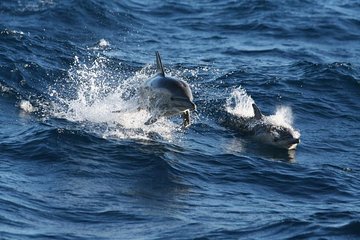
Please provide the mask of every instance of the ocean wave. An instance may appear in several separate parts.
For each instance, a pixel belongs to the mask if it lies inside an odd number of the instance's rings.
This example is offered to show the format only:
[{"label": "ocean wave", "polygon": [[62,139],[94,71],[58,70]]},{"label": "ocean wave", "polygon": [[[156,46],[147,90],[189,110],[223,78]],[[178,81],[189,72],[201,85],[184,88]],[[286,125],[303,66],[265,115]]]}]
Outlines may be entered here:
[{"label": "ocean wave", "polygon": [[[161,2],[120,1],[19,0],[0,2],[0,47],[0,210],[0,236],[5,239],[49,238],[54,239],[177,238],[181,239],[202,238],[230,239],[235,238],[355,238],[360,234],[357,209],[359,188],[359,88],[360,78],[358,42],[359,38],[359,2],[352,0],[343,2],[299,1],[240,1],[176,2],[172,0]],[[154,51],[161,51],[166,74],[187,81],[191,86],[198,112],[192,115],[192,125],[185,130],[180,127],[181,118],[164,118],[149,126],[144,125],[150,113],[136,108],[136,92],[144,80],[155,74]],[[226,109],[242,116],[253,116],[252,102],[257,103],[265,115],[272,115],[273,123],[294,125],[301,133],[301,142],[295,152],[266,146],[219,123]]]}]

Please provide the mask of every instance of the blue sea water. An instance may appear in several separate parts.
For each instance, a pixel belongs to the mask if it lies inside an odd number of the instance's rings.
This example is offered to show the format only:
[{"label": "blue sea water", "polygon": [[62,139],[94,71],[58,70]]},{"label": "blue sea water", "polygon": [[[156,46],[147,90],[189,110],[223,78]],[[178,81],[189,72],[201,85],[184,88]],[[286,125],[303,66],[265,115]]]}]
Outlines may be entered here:
[{"label": "blue sea water", "polygon": [[[355,0],[308,1],[254,0],[197,1],[33,0],[3,0],[0,6],[0,239],[360,239],[360,3]],[[267,116],[279,112],[301,133],[301,142],[295,152],[266,146],[219,124],[216,109],[225,108],[218,100],[227,100],[235,91],[246,90],[247,97],[253,99]],[[145,126],[148,112],[128,111],[134,104],[133,98],[142,82],[155,73],[155,51],[160,51],[167,74],[183,79],[190,84],[198,110],[189,129],[180,128],[180,118],[161,119],[153,125]],[[123,110],[119,115],[110,112],[118,109]]]}]

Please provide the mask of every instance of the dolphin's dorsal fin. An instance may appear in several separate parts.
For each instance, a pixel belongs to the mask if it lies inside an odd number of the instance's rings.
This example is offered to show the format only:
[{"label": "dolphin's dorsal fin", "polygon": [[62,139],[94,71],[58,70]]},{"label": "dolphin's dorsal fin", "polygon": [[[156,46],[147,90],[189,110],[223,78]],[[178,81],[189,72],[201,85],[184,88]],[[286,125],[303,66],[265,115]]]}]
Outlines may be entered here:
[{"label": "dolphin's dorsal fin", "polygon": [[260,110],[254,102],[252,105],[254,111],[255,119],[260,120],[263,116]]},{"label": "dolphin's dorsal fin", "polygon": [[158,51],[156,51],[156,61],[157,69],[157,73],[163,75],[161,76],[165,76],[164,69],[162,64],[160,55]]}]

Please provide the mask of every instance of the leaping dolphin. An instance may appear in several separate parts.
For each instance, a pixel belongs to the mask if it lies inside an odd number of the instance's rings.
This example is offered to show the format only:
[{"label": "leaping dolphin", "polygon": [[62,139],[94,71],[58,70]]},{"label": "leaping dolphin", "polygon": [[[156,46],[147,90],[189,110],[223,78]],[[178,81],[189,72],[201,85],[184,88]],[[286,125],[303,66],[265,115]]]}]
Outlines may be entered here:
[{"label": "leaping dolphin", "polygon": [[274,123],[268,119],[268,117],[263,115],[260,110],[254,102],[252,106],[254,113],[254,117],[244,117],[232,114],[227,112],[222,116],[221,121],[223,124],[243,134],[246,134],[252,136],[258,140],[265,143],[281,148],[290,149],[288,150],[295,149],[300,142],[300,133],[295,130],[290,126],[280,125]]},{"label": "leaping dolphin", "polygon": [[193,96],[189,85],[184,81],[165,76],[164,69],[161,60],[159,52],[156,52],[156,59],[157,71],[156,75],[145,81],[139,90],[139,109],[146,109],[150,112],[151,116],[145,123],[147,125],[153,124],[161,117],[167,117],[179,114],[182,114],[183,120],[183,125],[186,127],[190,125],[190,111],[197,109],[193,101]]}]

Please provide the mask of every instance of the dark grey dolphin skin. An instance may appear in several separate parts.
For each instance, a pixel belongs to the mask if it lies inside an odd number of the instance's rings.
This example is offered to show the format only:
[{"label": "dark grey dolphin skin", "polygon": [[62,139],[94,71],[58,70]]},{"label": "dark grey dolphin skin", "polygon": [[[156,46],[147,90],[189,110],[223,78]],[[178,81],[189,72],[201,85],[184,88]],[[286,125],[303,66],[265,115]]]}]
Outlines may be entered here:
[{"label": "dark grey dolphin skin", "polygon": [[159,52],[156,52],[156,59],[157,71],[156,75],[145,81],[145,83],[139,88],[139,109],[146,109],[150,112],[151,116],[145,123],[147,125],[154,123],[161,117],[167,117],[179,114],[182,114],[183,120],[183,125],[186,127],[190,125],[190,111],[195,110],[196,106],[193,102],[193,96],[189,85],[184,81],[168,77],[166,77],[164,71]]},{"label": "dark grey dolphin skin", "polygon": [[231,114],[227,112],[223,114],[220,120],[223,125],[228,127],[243,134],[251,136],[264,143],[281,148],[289,149],[290,150],[295,149],[300,142],[300,134],[296,131],[290,126],[285,126],[277,125],[271,122],[267,117],[262,114],[260,110],[254,102],[252,105],[254,112],[254,117],[243,117]]}]

